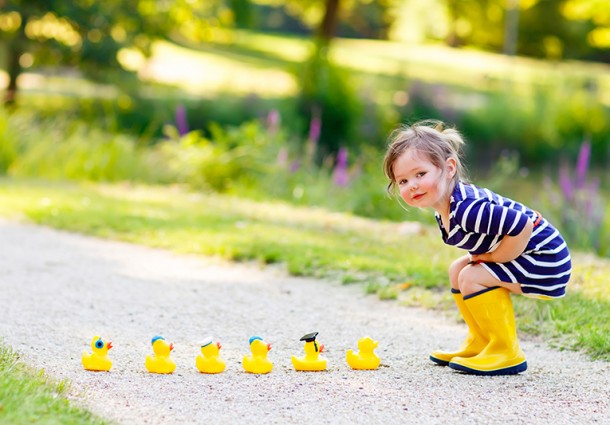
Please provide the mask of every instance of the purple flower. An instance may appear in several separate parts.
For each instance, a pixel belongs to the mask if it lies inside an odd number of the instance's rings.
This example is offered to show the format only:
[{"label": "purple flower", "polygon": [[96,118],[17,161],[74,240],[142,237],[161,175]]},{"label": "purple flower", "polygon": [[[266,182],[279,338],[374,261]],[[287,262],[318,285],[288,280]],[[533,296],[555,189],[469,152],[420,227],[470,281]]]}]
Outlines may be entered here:
[{"label": "purple flower", "polygon": [[299,170],[300,166],[300,164],[298,160],[294,160],[290,165],[290,171],[293,173]]},{"label": "purple flower", "polygon": [[319,110],[318,108],[313,108],[309,131],[308,137],[306,145],[306,149],[305,153],[307,162],[311,162],[314,157],[316,153],[318,142],[320,136],[321,128],[321,120]]},{"label": "purple flower", "polygon": [[337,159],[336,164],[333,175],[335,185],[340,187],[344,187],[348,185],[349,181],[348,168],[348,151],[346,147],[341,147],[337,155]]},{"label": "purple flower", "polygon": [[589,141],[585,141],[580,148],[578,157],[577,161],[576,174],[576,187],[581,188],[583,187],[586,179],[588,170],[591,151],[591,145]]},{"label": "purple flower", "polygon": [[270,134],[276,134],[279,129],[281,118],[279,111],[275,110],[270,110],[267,116],[267,127]]},{"label": "purple flower", "polygon": [[309,138],[308,136],[309,141],[315,145],[318,143],[320,135],[321,129],[321,119],[318,112],[314,112],[311,119],[309,133]]},{"label": "purple flower", "polygon": [[176,109],[175,116],[176,125],[179,135],[182,136],[186,135],[189,131],[187,119],[186,110],[183,105],[178,105]]},{"label": "purple flower", "polygon": [[279,151],[277,157],[277,163],[280,167],[284,167],[287,165],[288,157],[288,151],[285,147],[281,147]]},{"label": "purple flower", "polygon": [[599,251],[601,246],[604,211],[604,204],[599,192],[600,188],[600,180],[596,178],[589,179],[588,175],[591,152],[591,143],[587,140],[580,146],[578,158],[576,162],[573,178],[567,163],[562,163],[559,170],[559,184],[563,201],[561,210],[563,223],[568,234],[575,241],[579,241],[587,246],[592,247]]}]

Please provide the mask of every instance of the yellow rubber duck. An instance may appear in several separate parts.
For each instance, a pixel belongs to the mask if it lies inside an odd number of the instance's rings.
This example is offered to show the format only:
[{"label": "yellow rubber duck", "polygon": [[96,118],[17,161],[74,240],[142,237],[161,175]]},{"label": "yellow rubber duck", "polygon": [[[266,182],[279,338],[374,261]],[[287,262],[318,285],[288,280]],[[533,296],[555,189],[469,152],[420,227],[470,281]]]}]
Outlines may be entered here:
[{"label": "yellow rubber duck", "polygon": [[147,354],[145,364],[148,371],[152,373],[163,374],[172,374],[176,368],[176,364],[170,357],[170,353],[174,348],[172,343],[168,343],[163,336],[156,336],[152,338],[151,342],[154,354],[152,356]]},{"label": "yellow rubber duck", "polygon": [[250,349],[252,353],[252,356],[244,355],[242,363],[243,367],[246,372],[257,374],[265,374],[271,372],[273,365],[271,361],[267,358],[267,354],[272,345],[264,343],[261,337],[257,336],[254,336],[249,339]]},{"label": "yellow rubber duck", "polygon": [[300,357],[292,356],[292,363],[296,371],[321,371],[326,370],[327,362],[326,358],[320,356],[324,349],[324,345],[318,345],[315,339],[319,332],[314,332],[305,335],[299,339],[301,341],[305,341],[304,347],[305,355]]},{"label": "yellow rubber duck", "polygon": [[201,355],[196,356],[196,367],[200,372],[210,374],[215,374],[223,372],[226,366],[225,362],[220,358],[219,353],[222,345],[218,342],[214,343],[212,337],[208,337],[200,343],[201,349]]},{"label": "yellow rubber duck", "polygon": [[112,348],[112,344],[110,341],[106,342],[99,336],[95,335],[91,341],[92,352],[90,355],[87,351],[83,351],[82,358],[82,362],[84,369],[94,371],[108,371],[112,368],[112,363],[108,356],[108,350]]},{"label": "yellow rubber duck", "polygon": [[348,364],[352,369],[363,370],[373,370],[378,368],[380,364],[380,358],[374,353],[374,349],[378,347],[378,341],[375,341],[368,336],[358,339],[358,346],[359,352],[355,353],[350,349],[347,351],[346,358]]}]

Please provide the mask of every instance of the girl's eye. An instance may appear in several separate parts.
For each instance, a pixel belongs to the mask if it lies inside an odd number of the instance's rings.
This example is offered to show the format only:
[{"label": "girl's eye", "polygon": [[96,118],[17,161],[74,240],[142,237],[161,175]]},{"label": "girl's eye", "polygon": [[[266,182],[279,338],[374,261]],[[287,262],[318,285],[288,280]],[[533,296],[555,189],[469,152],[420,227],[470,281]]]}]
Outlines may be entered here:
[{"label": "girl's eye", "polygon": [[403,185],[407,183],[408,181],[405,179],[401,179],[398,183],[399,185]]},{"label": "girl's eye", "polygon": [[418,174],[417,172],[417,177],[422,177],[427,173],[425,172],[419,172]]}]

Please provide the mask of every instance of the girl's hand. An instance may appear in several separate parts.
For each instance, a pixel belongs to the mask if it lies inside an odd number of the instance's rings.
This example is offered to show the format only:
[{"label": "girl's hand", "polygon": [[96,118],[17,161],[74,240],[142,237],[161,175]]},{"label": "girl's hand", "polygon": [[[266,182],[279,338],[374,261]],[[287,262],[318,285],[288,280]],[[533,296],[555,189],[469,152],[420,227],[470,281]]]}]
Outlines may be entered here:
[{"label": "girl's hand", "polygon": [[522,232],[513,237],[506,235],[502,240],[494,251],[477,255],[471,255],[472,262],[486,262],[503,263],[511,261],[518,257],[525,250],[533,230],[533,223],[529,220],[528,220]]},{"label": "girl's hand", "polygon": [[487,252],[489,253],[485,253],[476,255],[471,255],[471,260],[473,263],[486,262],[495,262],[493,258],[493,252]]}]

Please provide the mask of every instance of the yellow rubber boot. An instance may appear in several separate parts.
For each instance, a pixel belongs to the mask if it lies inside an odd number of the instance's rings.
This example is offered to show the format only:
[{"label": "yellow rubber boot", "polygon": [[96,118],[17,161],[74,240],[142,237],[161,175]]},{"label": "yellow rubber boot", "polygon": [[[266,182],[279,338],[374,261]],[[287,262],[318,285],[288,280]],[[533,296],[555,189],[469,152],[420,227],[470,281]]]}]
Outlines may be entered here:
[{"label": "yellow rubber boot", "polygon": [[459,311],[468,327],[468,333],[466,338],[460,347],[455,352],[433,351],[430,355],[429,359],[440,365],[445,366],[455,357],[471,357],[480,353],[487,345],[489,341],[482,331],[464,302],[463,297],[460,291],[452,288],[451,291]]},{"label": "yellow rubber boot", "polygon": [[520,373],[527,369],[527,363],[518,343],[514,313],[509,291],[505,288],[495,287],[467,296],[464,302],[481,329],[489,338],[489,343],[480,353],[473,357],[454,357],[449,364],[451,368],[468,373],[480,375],[507,375]]}]

